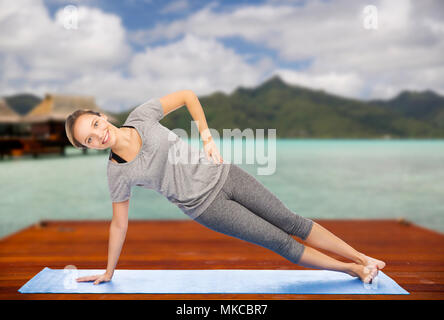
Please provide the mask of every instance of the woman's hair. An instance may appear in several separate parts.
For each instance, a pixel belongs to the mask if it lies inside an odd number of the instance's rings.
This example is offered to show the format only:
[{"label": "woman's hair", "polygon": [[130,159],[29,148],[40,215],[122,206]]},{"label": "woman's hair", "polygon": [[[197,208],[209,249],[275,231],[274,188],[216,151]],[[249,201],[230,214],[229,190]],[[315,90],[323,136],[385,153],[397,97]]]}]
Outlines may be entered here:
[{"label": "woman's hair", "polygon": [[66,134],[69,140],[74,147],[78,149],[87,149],[87,147],[86,147],[79,142],[74,136],[74,127],[75,123],[80,116],[86,114],[90,114],[98,116],[102,115],[98,112],[92,110],[86,109],[79,109],[69,115],[66,119],[65,124],[65,128]]}]

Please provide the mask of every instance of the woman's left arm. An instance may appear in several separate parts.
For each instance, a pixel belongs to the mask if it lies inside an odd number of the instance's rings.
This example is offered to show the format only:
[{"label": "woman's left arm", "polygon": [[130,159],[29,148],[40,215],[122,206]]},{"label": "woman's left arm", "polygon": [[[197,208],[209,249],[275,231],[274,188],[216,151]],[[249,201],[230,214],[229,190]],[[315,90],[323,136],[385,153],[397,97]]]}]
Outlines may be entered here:
[{"label": "woman's left arm", "polygon": [[220,155],[216,145],[213,140],[209,129],[207,123],[203,109],[196,94],[190,90],[182,90],[167,95],[159,99],[161,103],[165,115],[185,105],[186,105],[191,116],[195,122],[203,141],[204,146],[204,150],[208,158],[212,158],[215,163],[222,163],[223,159]]}]

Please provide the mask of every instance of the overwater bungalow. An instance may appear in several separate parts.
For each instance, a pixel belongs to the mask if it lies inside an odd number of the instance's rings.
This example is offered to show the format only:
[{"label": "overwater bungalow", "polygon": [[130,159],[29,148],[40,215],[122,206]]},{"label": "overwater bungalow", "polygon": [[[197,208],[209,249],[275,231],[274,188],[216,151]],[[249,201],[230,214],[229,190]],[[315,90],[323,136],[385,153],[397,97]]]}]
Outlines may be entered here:
[{"label": "overwater bungalow", "polygon": [[9,136],[14,135],[14,129],[17,124],[21,122],[21,115],[14,111],[8,104],[5,99],[0,98],[0,135],[3,136]]},{"label": "overwater bungalow", "polygon": [[71,145],[66,137],[65,128],[65,119],[69,114],[78,109],[89,109],[100,112],[108,116],[108,120],[112,123],[117,123],[117,119],[96,105],[94,97],[90,96],[84,96],[51,94],[48,93],[43,100],[25,115],[21,116],[16,113],[4,102],[0,106],[0,123],[7,123],[11,126],[25,125],[27,133],[26,136],[3,135],[0,139],[0,158],[4,155],[20,156],[22,155],[31,154],[35,157],[43,153],[54,153],[65,154],[65,147]]},{"label": "overwater bungalow", "polygon": [[19,129],[21,121],[21,115],[16,112],[10,107],[5,99],[0,99],[0,158],[3,158],[3,154],[11,154],[13,150],[20,149],[22,146],[18,140],[13,138],[19,135]]}]

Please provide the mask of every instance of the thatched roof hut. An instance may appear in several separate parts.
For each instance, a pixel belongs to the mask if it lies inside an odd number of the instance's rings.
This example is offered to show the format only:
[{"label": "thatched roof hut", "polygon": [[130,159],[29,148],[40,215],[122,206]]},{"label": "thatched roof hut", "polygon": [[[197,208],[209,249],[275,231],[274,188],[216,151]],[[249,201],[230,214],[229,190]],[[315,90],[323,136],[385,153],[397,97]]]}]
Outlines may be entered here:
[{"label": "thatched roof hut", "polygon": [[12,109],[11,109],[5,100],[6,99],[0,99],[0,123],[4,123],[11,124],[22,122],[21,121],[22,116],[20,115]]},{"label": "thatched roof hut", "polygon": [[27,114],[22,119],[22,121],[30,123],[54,121],[59,122],[64,122],[69,114],[78,109],[90,109],[101,113],[107,115],[108,119],[111,123],[117,122],[117,119],[111,116],[96,105],[94,97],[90,96],[78,96],[68,95],[46,94],[44,99]]}]

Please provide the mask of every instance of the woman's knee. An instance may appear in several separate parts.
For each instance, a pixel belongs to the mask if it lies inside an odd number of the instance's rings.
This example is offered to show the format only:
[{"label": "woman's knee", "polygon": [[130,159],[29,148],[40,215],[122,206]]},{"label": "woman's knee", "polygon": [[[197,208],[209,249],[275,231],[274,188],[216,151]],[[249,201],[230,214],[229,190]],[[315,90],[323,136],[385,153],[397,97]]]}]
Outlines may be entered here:
[{"label": "woman's knee", "polygon": [[294,235],[298,237],[303,240],[306,240],[310,233],[313,225],[313,221],[310,219],[301,216],[297,214],[295,214],[295,221],[290,232],[290,234]]},{"label": "woman's knee", "polygon": [[300,243],[289,235],[288,236],[287,240],[282,242],[282,244],[275,252],[279,254],[288,260],[296,264],[298,264],[301,257],[305,248],[305,246],[304,245]]}]

